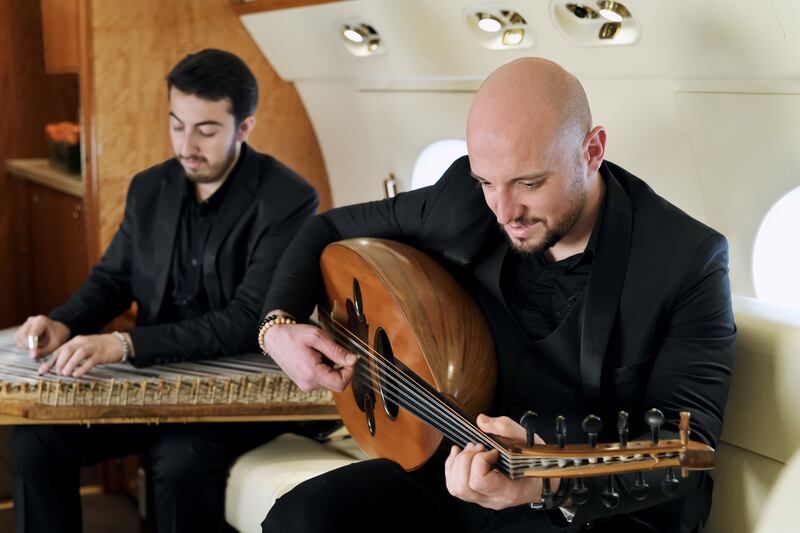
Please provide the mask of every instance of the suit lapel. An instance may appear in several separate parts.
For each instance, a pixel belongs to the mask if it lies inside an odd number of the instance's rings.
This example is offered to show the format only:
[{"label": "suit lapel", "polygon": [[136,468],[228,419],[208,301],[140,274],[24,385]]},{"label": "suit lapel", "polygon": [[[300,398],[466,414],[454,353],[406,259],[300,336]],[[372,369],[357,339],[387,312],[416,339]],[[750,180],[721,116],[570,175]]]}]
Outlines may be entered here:
[{"label": "suit lapel", "polygon": [[632,209],[630,198],[605,164],[607,179],[607,204],[589,279],[587,284],[581,340],[580,368],[583,393],[588,401],[595,402],[600,400],[601,388],[602,365],[612,329],[617,315],[620,296],[625,276],[632,229]]},{"label": "suit lapel", "polygon": [[506,239],[498,230],[492,233],[492,239],[486,247],[486,254],[483,259],[476,261],[476,265],[474,271],[474,276],[484,288],[488,289],[489,293],[508,311],[502,292],[501,281],[502,266],[509,250]]},{"label": "suit lapel", "polygon": [[180,165],[176,164],[167,174],[166,178],[161,183],[162,192],[154,213],[153,224],[155,229],[153,237],[154,247],[153,255],[147,267],[156,275],[153,286],[153,305],[149,307],[151,316],[146,317],[147,323],[153,323],[156,319],[164,297],[168,277],[170,274],[177,227],[180,215],[184,189],[183,181],[184,179]]},{"label": "suit lapel", "polygon": [[211,231],[204,251],[203,266],[204,283],[211,308],[218,309],[222,307],[222,297],[217,276],[216,259],[220,246],[237,221],[241,219],[247,208],[253,204],[252,199],[258,188],[259,172],[259,164],[256,152],[243,143],[241,156],[245,158],[224,198]]}]

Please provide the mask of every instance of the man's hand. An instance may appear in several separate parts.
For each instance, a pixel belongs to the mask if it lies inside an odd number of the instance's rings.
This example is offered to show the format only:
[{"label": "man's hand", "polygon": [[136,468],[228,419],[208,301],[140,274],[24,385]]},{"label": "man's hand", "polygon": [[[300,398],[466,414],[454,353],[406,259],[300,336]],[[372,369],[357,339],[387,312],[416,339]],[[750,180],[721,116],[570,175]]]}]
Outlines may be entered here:
[{"label": "man's hand", "polygon": [[299,324],[279,324],[269,328],[264,336],[264,343],[268,353],[290,378],[304,391],[310,391],[321,386],[337,392],[342,391],[352,379],[357,358],[355,354],[349,352],[334,341],[329,334],[314,326]]},{"label": "man's hand", "polygon": [[77,336],[56,350],[50,360],[40,366],[39,373],[44,374],[55,366],[56,373],[65,376],[80,377],[94,367],[100,365],[121,362],[123,354],[123,347],[119,340],[110,334],[99,334],[101,335]]},{"label": "man's hand", "polygon": [[[463,500],[475,503],[487,508],[498,510],[541,500],[542,482],[541,478],[525,478],[512,480],[492,466],[499,460],[499,452],[495,450],[486,451],[482,445],[469,443],[461,451],[457,446],[453,446],[445,464],[446,485],[450,494]],[[492,418],[481,414],[477,420],[479,428],[486,432],[511,441],[525,441],[525,431],[523,427],[507,417]],[[557,490],[559,481],[553,479],[552,490]],[[534,443],[543,444],[543,440],[536,434]]]},{"label": "man's hand", "polygon": [[[61,322],[53,320],[44,315],[30,316],[17,331],[15,335],[15,343],[20,347],[29,349],[29,353],[32,359],[36,360],[52,352],[69,339],[71,333],[69,328]],[[28,345],[28,336],[34,336],[38,338],[38,346],[33,348]]]}]

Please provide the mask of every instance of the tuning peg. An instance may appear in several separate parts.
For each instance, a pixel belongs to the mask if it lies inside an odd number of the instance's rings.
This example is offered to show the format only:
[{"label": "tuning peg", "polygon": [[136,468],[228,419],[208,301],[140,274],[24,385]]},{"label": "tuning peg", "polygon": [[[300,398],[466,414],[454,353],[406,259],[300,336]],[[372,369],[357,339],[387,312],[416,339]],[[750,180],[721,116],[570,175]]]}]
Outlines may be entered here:
[{"label": "tuning peg", "polygon": [[566,445],[567,428],[564,416],[557,416],[556,421],[556,431],[557,445],[559,449],[564,449]]},{"label": "tuning peg", "polygon": [[544,478],[542,488],[542,498],[544,505],[545,509],[551,509],[553,506],[553,495],[551,487],[551,480],[548,478]]},{"label": "tuning peg", "polygon": [[538,418],[538,416],[535,412],[527,411],[522,416],[520,419],[520,424],[525,428],[526,432],[526,444],[528,448],[533,447],[534,445],[534,438],[536,422]]},{"label": "tuning peg", "polygon": [[654,408],[645,413],[645,421],[651,430],[651,445],[658,445],[660,428],[663,424],[665,419],[663,413],[659,410]]},{"label": "tuning peg", "polygon": [[661,485],[661,489],[664,494],[669,497],[674,495],[677,491],[679,487],[680,483],[679,479],[678,479],[674,468],[667,468],[665,478]]},{"label": "tuning peg", "polygon": [[644,478],[644,473],[641,471],[637,471],[635,474],[634,486],[630,490],[631,494],[635,500],[640,501],[644,500],[648,496],[649,486],[646,482]]},{"label": "tuning peg", "polygon": [[571,493],[571,498],[574,503],[579,506],[584,505],[588,501],[589,497],[589,492],[588,488],[584,482],[582,478],[576,478],[573,483],[573,487]]},{"label": "tuning peg", "polygon": [[597,442],[598,434],[602,428],[602,422],[600,418],[594,415],[588,415],[582,422],[582,430],[588,434],[588,441],[591,448],[596,448]]},{"label": "tuning peg", "polygon": [[613,476],[608,476],[607,481],[607,485],[602,489],[601,494],[601,500],[604,506],[609,509],[613,509],[617,507],[620,500],[620,494],[616,491],[614,483]]},{"label": "tuning peg", "polygon": [[619,434],[619,439],[620,447],[623,448],[627,447],[628,442],[628,438],[629,416],[627,412],[623,411],[619,411],[618,415],[617,426]]}]

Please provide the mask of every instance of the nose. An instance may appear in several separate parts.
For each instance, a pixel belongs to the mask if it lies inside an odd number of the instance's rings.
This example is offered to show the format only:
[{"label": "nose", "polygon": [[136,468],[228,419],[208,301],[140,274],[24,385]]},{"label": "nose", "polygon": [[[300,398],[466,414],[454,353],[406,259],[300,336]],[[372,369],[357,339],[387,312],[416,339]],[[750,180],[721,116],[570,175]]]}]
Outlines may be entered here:
[{"label": "nose", "polygon": [[504,225],[508,224],[520,217],[522,213],[521,205],[516,201],[510,191],[505,189],[496,191],[493,211],[499,224]]},{"label": "nose", "polygon": [[193,135],[188,132],[184,132],[179,142],[179,154],[183,157],[189,157],[196,154],[196,146],[193,140]]}]

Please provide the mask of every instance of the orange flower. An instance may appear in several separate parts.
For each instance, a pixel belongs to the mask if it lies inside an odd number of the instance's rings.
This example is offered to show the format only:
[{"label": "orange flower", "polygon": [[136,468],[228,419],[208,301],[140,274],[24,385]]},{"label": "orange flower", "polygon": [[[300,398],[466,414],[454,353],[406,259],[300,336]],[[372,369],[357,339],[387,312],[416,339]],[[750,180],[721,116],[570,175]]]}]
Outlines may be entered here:
[{"label": "orange flower", "polygon": [[79,143],[80,133],[80,128],[78,124],[73,122],[60,122],[46,125],[45,132],[49,140],[55,142],[59,142],[72,145],[76,145]]}]

